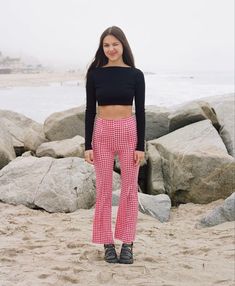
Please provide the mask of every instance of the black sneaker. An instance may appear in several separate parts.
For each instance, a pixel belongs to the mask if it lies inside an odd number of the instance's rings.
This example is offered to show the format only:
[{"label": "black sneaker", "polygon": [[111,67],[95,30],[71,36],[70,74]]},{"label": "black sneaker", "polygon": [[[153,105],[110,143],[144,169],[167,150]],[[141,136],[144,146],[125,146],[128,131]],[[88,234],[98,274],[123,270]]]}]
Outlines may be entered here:
[{"label": "black sneaker", "polygon": [[129,244],[125,243],[123,243],[122,246],[119,259],[119,263],[126,264],[132,264],[133,262],[133,242]]},{"label": "black sneaker", "polygon": [[116,254],[115,245],[113,244],[104,244],[105,253],[104,260],[109,263],[117,263],[118,261],[117,252]]}]

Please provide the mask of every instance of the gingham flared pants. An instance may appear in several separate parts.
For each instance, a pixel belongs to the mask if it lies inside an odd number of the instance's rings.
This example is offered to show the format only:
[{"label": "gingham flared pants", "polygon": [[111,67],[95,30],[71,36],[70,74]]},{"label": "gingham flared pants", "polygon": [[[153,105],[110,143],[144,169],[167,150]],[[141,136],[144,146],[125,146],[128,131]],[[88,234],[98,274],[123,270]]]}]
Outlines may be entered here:
[{"label": "gingham flared pants", "polygon": [[[92,143],[94,165],[96,176],[96,201],[93,219],[93,223],[92,242],[102,244],[114,243],[115,238],[125,243],[129,243],[135,240],[137,220],[138,216],[138,181],[139,165],[135,166],[134,153],[137,142],[137,133],[136,118],[133,114],[131,117],[119,119],[104,119],[97,116],[95,120]],[[114,156],[117,153],[119,159],[121,172],[121,190],[115,227],[114,239],[112,230],[112,190],[113,176]]]}]

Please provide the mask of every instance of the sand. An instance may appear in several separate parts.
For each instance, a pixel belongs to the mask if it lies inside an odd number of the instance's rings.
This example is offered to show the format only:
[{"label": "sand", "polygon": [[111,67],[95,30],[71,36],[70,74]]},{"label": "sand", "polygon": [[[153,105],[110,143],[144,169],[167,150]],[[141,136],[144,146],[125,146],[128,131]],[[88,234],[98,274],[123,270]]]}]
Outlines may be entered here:
[{"label": "sand", "polygon": [[[195,286],[193,285],[208,286],[224,285],[229,286],[234,285],[234,222],[228,222],[209,228],[194,228],[195,224],[204,214],[223,202],[223,200],[219,200],[206,205],[188,204],[172,207],[170,221],[166,223],[161,223],[156,219],[139,212],[138,217],[137,234],[133,249],[134,255],[134,264],[130,265],[116,264],[109,264],[103,260],[104,253],[102,244],[93,244],[91,241],[92,221],[94,209],[86,210],[82,209],[72,213],[48,213],[43,210],[34,210],[21,205],[16,206],[0,203],[1,218],[0,231],[0,286],[17,285],[29,286],[45,285],[57,286],[78,285],[141,285],[146,286],[151,285],[155,286],[159,285],[166,286],[176,285]],[[114,230],[117,207],[113,207],[112,217]],[[115,240],[118,254],[121,246],[121,241]]]},{"label": "sand", "polygon": [[58,82],[62,84],[67,81],[78,81],[78,83],[82,83],[83,82],[85,78],[85,74],[84,73],[76,72],[72,73],[68,72],[40,72],[42,73],[30,74],[19,73],[11,74],[0,74],[0,88],[6,88],[20,86],[46,86],[50,84],[55,82],[58,83]]}]

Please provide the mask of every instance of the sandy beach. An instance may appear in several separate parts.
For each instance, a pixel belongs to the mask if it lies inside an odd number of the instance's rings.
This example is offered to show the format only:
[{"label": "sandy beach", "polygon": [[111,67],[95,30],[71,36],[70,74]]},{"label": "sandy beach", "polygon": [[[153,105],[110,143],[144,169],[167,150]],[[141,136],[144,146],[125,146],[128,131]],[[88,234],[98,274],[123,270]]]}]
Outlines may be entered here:
[{"label": "sandy beach", "polygon": [[0,88],[14,87],[19,86],[43,86],[48,85],[54,82],[59,82],[62,84],[67,81],[83,81],[85,75],[80,72],[73,72],[75,73],[67,72],[40,72],[42,73],[28,74],[21,73],[9,74],[0,74]]},{"label": "sandy beach", "polygon": [[[49,213],[43,210],[30,209],[22,205],[16,206],[0,203],[1,218],[0,233],[0,286],[6,286],[19,285],[23,286],[52,285],[60,286],[75,285],[127,285],[178,286],[183,285],[192,286],[196,285],[205,286],[219,285],[234,286],[234,222],[229,222],[208,228],[195,228],[195,225],[203,215],[218,205],[222,204],[224,200],[218,200],[206,205],[199,205],[191,203],[172,208],[170,221],[166,223],[161,223],[156,219],[139,212],[136,239],[134,243],[134,265],[110,264],[103,260],[103,245],[91,243],[92,218],[94,209],[82,209],[72,213]],[[113,207],[112,217],[114,230],[117,207]],[[121,241],[115,240],[118,254],[120,250]]]},{"label": "sandy beach", "polygon": [[[55,1],[14,1],[1,1],[0,22],[1,39],[0,48],[0,286],[235,286],[235,148],[234,1],[121,1],[113,3],[107,0],[95,1]],[[136,222],[129,219],[131,211],[136,216],[136,205],[131,204],[134,190],[138,190],[138,214],[135,239],[133,243],[133,264],[106,263],[104,244],[92,243],[96,197],[102,210],[96,215],[98,224],[107,223],[108,191],[113,191],[112,210],[112,229],[114,235],[118,211],[120,221],[129,232]],[[123,241],[114,238],[115,246],[119,257]],[[110,232],[110,216],[107,225],[102,228],[103,235]],[[90,153],[91,165],[85,155],[87,149],[98,150]],[[140,159],[140,168],[133,167],[133,158]],[[117,205],[121,197],[124,202],[122,211]],[[129,118],[133,118],[133,125],[129,125]],[[98,119],[105,124],[98,125]]]}]

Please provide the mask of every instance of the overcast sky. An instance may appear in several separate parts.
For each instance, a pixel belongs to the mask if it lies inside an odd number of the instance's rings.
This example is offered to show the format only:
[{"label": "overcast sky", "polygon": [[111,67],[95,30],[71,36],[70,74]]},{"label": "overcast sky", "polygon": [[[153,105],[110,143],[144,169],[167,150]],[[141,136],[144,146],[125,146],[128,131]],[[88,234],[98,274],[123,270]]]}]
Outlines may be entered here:
[{"label": "overcast sky", "polygon": [[134,55],[136,66],[143,69],[156,71],[161,70],[189,70],[232,71],[234,67],[234,0],[120,0],[116,1],[100,0],[0,0],[0,49],[5,55],[18,56],[28,55],[37,59],[43,64],[70,65],[84,69],[91,62],[97,49],[101,33],[108,27],[114,25],[119,26],[126,35]]}]

